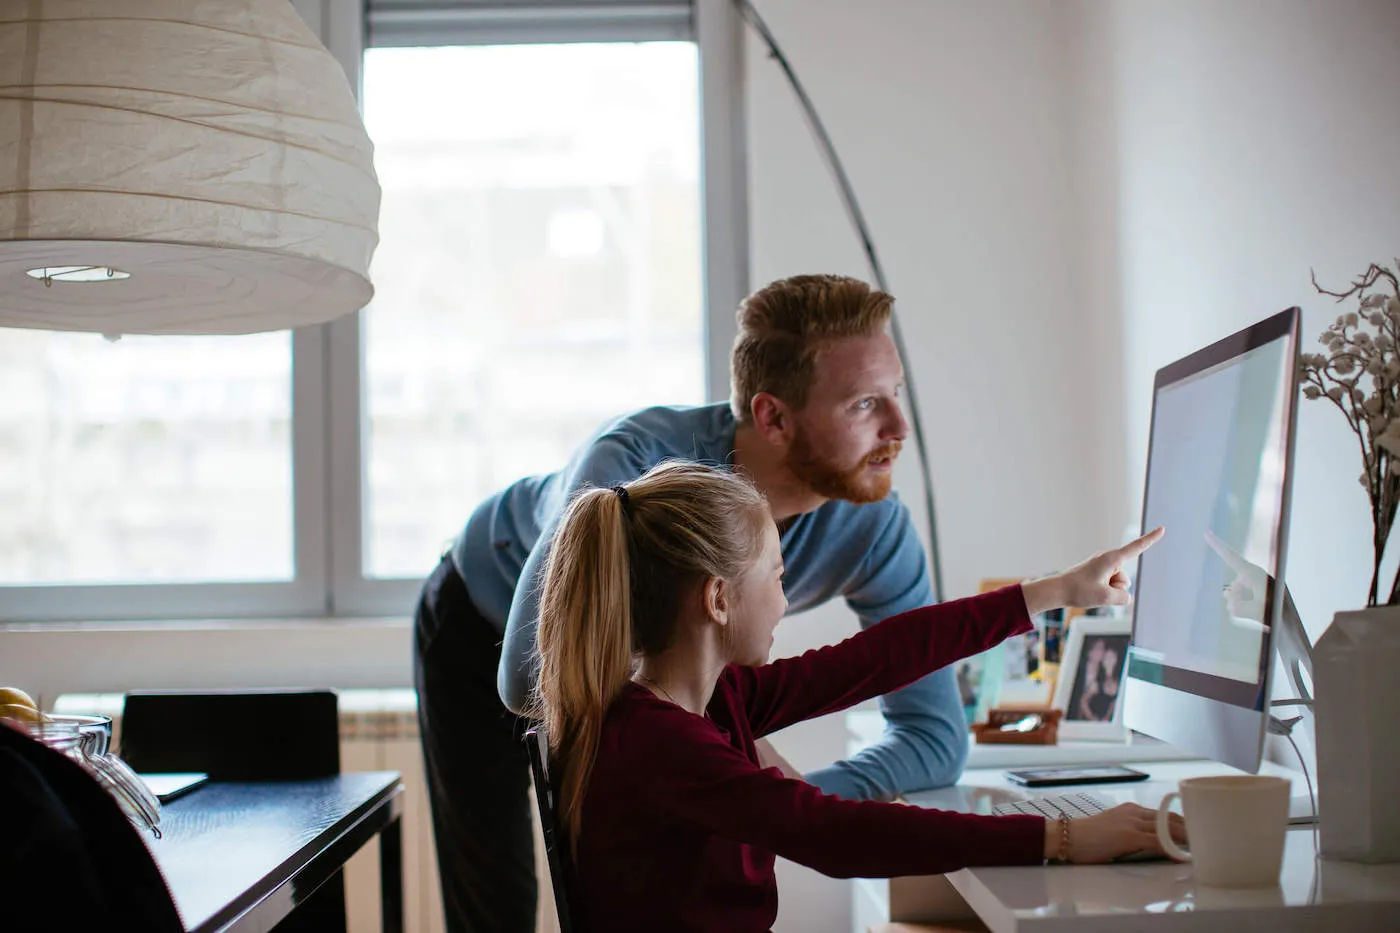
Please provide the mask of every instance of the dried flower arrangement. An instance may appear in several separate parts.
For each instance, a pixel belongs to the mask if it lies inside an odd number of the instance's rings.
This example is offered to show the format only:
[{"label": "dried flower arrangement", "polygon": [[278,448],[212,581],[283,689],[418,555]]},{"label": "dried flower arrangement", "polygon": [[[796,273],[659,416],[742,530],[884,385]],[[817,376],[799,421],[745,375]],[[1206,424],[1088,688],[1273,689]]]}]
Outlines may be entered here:
[{"label": "dried flower arrangement", "polygon": [[1400,500],[1400,278],[1396,277],[1400,262],[1397,258],[1395,270],[1374,263],[1344,291],[1331,291],[1312,281],[1318,291],[1342,301],[1355,298],[1359,308],[1341,315],[1318,338],[1328,352],[1300,355],[1300,384],[1305,398],[1329,400],[1341,410],[1359,441],[1364,468],[1359,480],[1368,493],[1372,509],[1374,566],[1367,606],[1400,604],[1400,571],[1381,602],[1379,577],[1382,558]]}]

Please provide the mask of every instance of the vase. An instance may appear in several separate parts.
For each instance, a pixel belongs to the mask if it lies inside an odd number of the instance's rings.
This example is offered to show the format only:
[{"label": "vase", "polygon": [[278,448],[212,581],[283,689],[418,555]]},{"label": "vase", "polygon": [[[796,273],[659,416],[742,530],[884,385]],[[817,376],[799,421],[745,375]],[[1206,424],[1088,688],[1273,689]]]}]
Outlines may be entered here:
[{"label": "vase", "polygon": [[1337,613],[1313,649],[1318,777],[1320,845],[1323,857],[1364,862],[1400,862],[1400,605]]}]

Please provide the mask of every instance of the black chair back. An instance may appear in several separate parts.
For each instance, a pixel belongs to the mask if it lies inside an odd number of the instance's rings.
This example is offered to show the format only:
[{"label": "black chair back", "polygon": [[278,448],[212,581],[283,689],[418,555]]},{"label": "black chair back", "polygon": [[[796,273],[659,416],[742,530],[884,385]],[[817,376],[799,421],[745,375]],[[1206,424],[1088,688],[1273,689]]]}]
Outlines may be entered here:
[{"label": "black chair back", "polygon": [[529,757],[533,784],[561,933],[573,933],[570,892],[573,887],[573,866],[566,834],[557,817],[554,789],[548,771],[548,743],[543,725],[528,731],[524,736]]},{"label": "black chair back", "polygon": [[121,757],[138,772],[207,772],[213,780],[244,781],[308,779],[335,775],[340,772],[338,706],[336,694],[328,690],[271,691],[132,692],[125,697],[121,728]]}]

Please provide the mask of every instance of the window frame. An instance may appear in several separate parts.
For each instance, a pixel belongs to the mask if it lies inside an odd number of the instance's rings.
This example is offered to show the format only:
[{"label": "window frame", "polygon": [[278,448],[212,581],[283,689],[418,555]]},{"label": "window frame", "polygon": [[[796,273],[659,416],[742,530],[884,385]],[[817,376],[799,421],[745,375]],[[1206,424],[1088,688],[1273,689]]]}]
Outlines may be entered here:
[{"label": "window frame", "polygon": [[[403,618],[411,613],[422,578],[376,579],[364,575],[366,452],[366,414],[361,391],[365,357],[360,313],[292,332],[292,480],[295,575],[291,581],[207,583],[0,586],[0,623],[154,620],[368,617]],[[700,71],[703,353],[706,397],[717,401],[728,397],[728,356],[735,334],[733,311],[748,290],[748,241],[746,139],[743,102],[743,23],[729,0],[693,0],[689,35],[676,35],[674,16],[662,16],[658,8],[681,5],[575,0],[523,2],[520,14],[505,20],[498,13],[474,20],[470,10],[452,18],[452,29],[437,27],[416,33],[446,39],[438,44],[575,41],[618,42],[687,38],[698,43]],[[371,21],[365,0],[292,0],[292,5],[340,63],[358,100]],[[404,19],[398,19],[399,36],[412,38]],[[386,45],[418,44],[401,40]]]}]

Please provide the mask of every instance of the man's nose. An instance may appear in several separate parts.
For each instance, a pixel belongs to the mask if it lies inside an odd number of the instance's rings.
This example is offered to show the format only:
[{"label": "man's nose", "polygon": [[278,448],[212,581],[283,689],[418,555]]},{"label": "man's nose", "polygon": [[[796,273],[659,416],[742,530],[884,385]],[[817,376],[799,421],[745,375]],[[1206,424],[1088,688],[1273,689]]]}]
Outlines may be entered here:
[{"label": "man's nose", "polygon": [[904,441],[909,433],[909,425],[903,414],[901,406],[897,400],[892,400],[887,407],[887,414],[885,428],[881,436],[893,440]]}]

